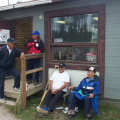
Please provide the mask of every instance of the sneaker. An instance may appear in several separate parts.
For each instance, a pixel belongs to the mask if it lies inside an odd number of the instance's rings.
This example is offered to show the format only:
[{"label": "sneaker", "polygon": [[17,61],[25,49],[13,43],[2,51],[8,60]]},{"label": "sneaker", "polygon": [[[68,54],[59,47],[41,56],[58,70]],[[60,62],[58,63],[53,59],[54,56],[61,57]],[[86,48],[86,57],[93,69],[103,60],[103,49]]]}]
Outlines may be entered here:
[{"label": "sneaker", "polygon": [[19,88],[14,87],[13,89],[16,91],[22,92],[20,91],[23,91]]},{"label": "sneaker", "polygon": [[72,120],[73,116],[74,117],[76,116],[71,114],[67,117],[66,116],[66,120]]},{"label": "sneaker", "polygon": [[6,102],[5,98],[2,98],[1,101],[2,103],[6,103]]},{"label": "sneaker", "polygon": [[37,112],[42,113],[47,115],[48,114],[48,110],[46,108],[38,106],[37,108]]}]

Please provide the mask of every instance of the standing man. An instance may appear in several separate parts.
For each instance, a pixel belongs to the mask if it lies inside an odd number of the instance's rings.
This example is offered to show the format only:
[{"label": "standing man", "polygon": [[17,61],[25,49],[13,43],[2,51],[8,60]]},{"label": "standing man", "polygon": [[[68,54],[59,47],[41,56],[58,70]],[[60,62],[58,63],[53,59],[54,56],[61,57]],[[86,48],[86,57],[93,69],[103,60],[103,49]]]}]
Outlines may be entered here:
[{"label": "standing man", "polygon": [[[28,40],[25,44],[25,47],[29,48],[28,49],[27,54],[35,54],[44,52],[44,47],[43,42],[40,38],[40,33],[37,31],[33,31],[35,32],[31,34],[32,36],[32,38]],[[27,70],[30,70],[35,68],[33,67],[38,68],[40,67],[40,58],[34,58],[32,59],[28,59],[27,62]],[[39,72],[40,71],[36,72],[35,79],[36,81],[34,85],[36,85],[40,83],[39,76]],[[28,74],[27,77],[27,82],[28,84],[32,83],[32,74]]]},{"label": "standing man", "polygon": [[17,48],[15,47],[15,43],[16,43],[13,38],[9,38],[7,41],[7,45],[0,47],[0,94],[1,102],[3,103],[7,102],[5,101],[4,90],[4,83],[5,77],[7,73],[13,76],[14,78],[14,84],[13,89],[17,91],[21,91],[21,89],[19,89],[20,85],[20,73],[14,68],[15,60],[16,57],[20,57],[20,59],[24,59],[24,52],[23,52]]},{"label": "standing man", "polygon": [[75,108],[77,100],[83,104],[84,104],[84,112],[86,116],[86,119],[83,120],[91,120],[90,109],[91,111],[91,104],[95,114],[97,114],[97,96],[100,91],[100,87],[99,82],[98,80],[94,78],[94,76],[96,72],[95,68],[94,67],[90,67],[88,70],[87,75],[87,77],[83,79],[80,83],[78,87],[73,87],[71,86],[67,89],[71,89],[76,90],[72,92],[69,99],[69,103],[70,103],[69,107],[71,110],[71,114],[65,119],[67,120],[71,120],[75,115]]},{"label": "standing man", "polygon": [[67,91],[67,89],[69,82],[70,78],[69,75],[65,70],[65,63],[61,62],[60,64],[59,62],[59,70],[54,72],[52,76],[50,78],[50,89],[46,95],[45,98],[43,107],[40,107],[39,109],[40,115],[42,115],[46,114],[50,111],[51,112],[53,111],[58,102],[63,96]]}]

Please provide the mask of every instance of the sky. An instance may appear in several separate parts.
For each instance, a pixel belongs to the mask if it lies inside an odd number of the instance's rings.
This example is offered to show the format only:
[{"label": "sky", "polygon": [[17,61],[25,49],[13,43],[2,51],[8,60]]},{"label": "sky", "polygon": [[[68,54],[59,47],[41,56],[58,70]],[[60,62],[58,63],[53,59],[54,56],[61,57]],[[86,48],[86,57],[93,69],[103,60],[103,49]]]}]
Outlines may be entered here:
[{"label": "sky", "polygon": [[3,6],[8,5],[8,1],[9,1],[10,4],[16,4],[17,2],[18,1],[23,1],[23,2],[27,1],[31,1],[32,0],[0,0],[0,6]]}]

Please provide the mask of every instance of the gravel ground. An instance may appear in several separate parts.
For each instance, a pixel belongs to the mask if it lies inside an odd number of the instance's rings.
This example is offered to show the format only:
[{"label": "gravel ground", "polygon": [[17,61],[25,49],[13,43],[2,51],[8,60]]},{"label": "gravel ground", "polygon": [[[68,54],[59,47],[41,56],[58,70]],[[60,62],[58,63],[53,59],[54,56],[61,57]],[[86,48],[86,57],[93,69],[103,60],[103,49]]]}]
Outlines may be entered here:
[{"label": "gravel ground", "polygon": [[0,120],[19,120],[15,118],[15,116],[10,113],[4,106],[5,105],[0,104]]}]

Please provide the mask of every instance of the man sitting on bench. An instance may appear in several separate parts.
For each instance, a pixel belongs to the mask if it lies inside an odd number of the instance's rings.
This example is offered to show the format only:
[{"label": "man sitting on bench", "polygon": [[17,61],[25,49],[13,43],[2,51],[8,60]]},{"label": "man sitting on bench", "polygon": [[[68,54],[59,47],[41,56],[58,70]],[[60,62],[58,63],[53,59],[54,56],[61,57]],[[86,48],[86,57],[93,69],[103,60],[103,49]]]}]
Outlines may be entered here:
[{"label": "man sitting on bench", "polygon": [[69,79],[70,79],[69,75],[65,70],[65,63],[61,62],[60,64],[59,62],[59,67],[58,71],[55,71],[50,78],[50,89],[46,95],[45,98],[43,107],[40,107],[39,110],[39,114],[43,116],[43,115],[47,115],[48,112],[53,112],[54,109],[59,100],[60,100],[67,91],[67,88],[69,83]]},{"label": "man sitting on bench", "polygon": [[69,89],[71,89],[76,90],[72,92],[69,99],[69,108],[71,109],[71,113],[67,118],[66,116],[66,120],[71,120],[75,115],[75,108],[77,100],[79,100],[80,103],[81,101],[83,105],[84,103],[84,112],[86,116],[86,119],[83,120],[91,120],[90,109],[91,111],[91,104],[95,114],[97,114],[97,96],[100,91],[100,87],[99,82],[98,80],[94,78],[94,76],[96,72],[95,68],[94,67],[90,67],[88,70],[87,75],[87,77],[83,79],[80,83],[78,87],[75,87],[69,86],[68,90]]}]

